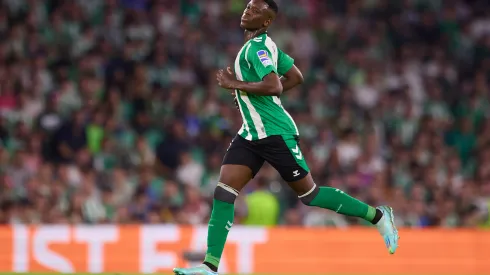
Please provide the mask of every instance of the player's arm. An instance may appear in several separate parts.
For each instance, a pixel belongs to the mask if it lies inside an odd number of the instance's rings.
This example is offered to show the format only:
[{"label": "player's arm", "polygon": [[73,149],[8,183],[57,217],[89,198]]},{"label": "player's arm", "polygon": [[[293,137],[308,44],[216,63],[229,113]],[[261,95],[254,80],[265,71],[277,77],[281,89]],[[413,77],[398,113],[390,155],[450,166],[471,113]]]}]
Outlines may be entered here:
[{"label": "player's arm", "polygon": [[294,59],[282,51],[283,50],[278,49],[278,63],[277,70],[280,75],[282,75],[281,82],[283,86],[283,92],[291,89],[303,83],[304,79],[302,74],[300,70],[294,65]]},{"label": "player's arm", "polygon": [[283,89],[281,81],[279,77],[276,73],[272,72],[267,75],[259,82],[247,82],[236,80],[234,82],[234,89],[261,96],[278,96],[282,94]]},{"label": "player's arm", "polygon": [[303,83],[304,79],[302,74],[300,70],[293,64],[293,65],[290,70],[289,70],[280,78],[283,88],[283,92],[287,91]]},{"label": "player's arm", "polygon": [[237,89],[248,93],[257,95],[262,96],[278,96],[282,94],[283,89],[281,81],[279,77],[275,72],[271,72],[263,77],[262,81],[258,82],[249,82],[241,81],[236,79],[233,72],[229,66],[226,71],[222,70],[219,71],[217,76],[218,84],[222,87],[228,89]]},{"label": "player's arm", "polygon": [[246,61],[248,62],[249,66],[253,68],[259,81],[251,81],[249,82],[237,80],[231,68],[227,68],[227,71],[221,70],[218,73],[217,79],[220,86],[227,89],[237,89],[252,94],[263,96],[280,96],[283,90],[282,84],[277,70],[273,63],[271,56],[272,55],[265,45],[252,43],[247,51]]}]

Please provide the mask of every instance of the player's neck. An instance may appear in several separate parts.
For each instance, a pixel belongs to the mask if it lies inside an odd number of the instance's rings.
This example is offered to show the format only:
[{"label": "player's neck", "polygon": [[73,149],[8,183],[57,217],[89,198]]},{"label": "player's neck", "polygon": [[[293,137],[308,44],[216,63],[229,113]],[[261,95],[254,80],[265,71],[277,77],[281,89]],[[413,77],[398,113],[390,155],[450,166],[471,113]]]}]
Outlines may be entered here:
[{"label": "player's neck", "polygon": [[260,29],[258,30],[245,30],[244,37],[245,35],[245,41],[249,41],[250,40],[267,32],[267,29]]}]

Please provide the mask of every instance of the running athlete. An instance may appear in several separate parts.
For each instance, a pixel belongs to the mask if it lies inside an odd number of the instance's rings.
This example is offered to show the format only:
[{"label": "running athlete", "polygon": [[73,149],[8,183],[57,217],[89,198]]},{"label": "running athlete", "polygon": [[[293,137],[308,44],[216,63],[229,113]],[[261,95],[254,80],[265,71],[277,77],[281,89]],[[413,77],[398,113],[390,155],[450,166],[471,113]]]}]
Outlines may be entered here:
[{"label": "running athlete", "polygon": [[190,268],[175,268],[174,273],[180,275],[206,275],[217,274],[218,268],[229,230],[231,229],[234,219],[234,202],[240,191],[258,172],[265,161],[272,165],[295,192],[304,204],[329,209],[341,214],[361,218],[375,225],[382,236],[390,254],[394,254],[397,248],[399,236],[394,224],[392,208],[387,206],[373,207],[352,197],[337,189],[328,187],[320,187],[315,184],[300,148],[298,130],[293,119],[283,107],[280,98],[281,93],[301,84],[303,80],[302,74],[294,64],[294,60],[279,49],[266,32],[278,13],[278,7],[274,0],[250,0],[241,18],[241,26],[245,31],[245,43],[239,52],[234,64],[234,71],[230,68],[218,71],[217,78],[218,84],[223,88],[232,90],[242,116],[243,124],[227,151],[222,164],[219,181],[214,193],[213,208],[208,227],[207,252],[203,264]]}]

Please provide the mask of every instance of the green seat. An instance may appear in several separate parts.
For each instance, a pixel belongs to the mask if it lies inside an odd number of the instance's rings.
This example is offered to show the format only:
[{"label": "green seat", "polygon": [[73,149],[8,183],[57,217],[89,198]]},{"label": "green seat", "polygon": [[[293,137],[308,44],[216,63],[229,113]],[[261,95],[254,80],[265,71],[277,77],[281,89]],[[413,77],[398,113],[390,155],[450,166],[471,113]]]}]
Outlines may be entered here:
[{"label": "green seat", "polygon": [[153,150],[155,150],[159,143],[164,139],[164,135],[162,131],[157,131],[159,130],[152,129],[145,134],[145,137],[149,145],[152,149]]},{"label": "green seat", "polygon": [[204,164],[205,162],[205,154],[203,150],[199,148],[193,148],[191,151],[191,155],[193,159],[197,162],[201,164]]}]

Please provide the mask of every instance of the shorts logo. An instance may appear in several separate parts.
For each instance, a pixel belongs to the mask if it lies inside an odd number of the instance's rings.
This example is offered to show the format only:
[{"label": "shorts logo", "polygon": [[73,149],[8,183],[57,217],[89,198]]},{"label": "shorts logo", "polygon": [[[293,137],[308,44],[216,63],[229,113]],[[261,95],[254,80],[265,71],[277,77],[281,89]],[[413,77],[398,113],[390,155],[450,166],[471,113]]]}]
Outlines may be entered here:
[{"label": "shorts logo", "polygon": [[295,170],[294,172],[293,170],[293,177],[297,177],[300,176],[299,170]]},{"label": "shorts logo", "polygon": [[301,160],[303,159],[303,157],[298,145],[295,145],[297,146],[293,149],[291,149],[296,159]]},{"label": "shorts logo", "polygon": [[258,56],[260,61],[261,61],[264,66],[269,66],[273,65],[272,61],[269,56],[267,51],[263,50],[259,50],[257,53]]}]

